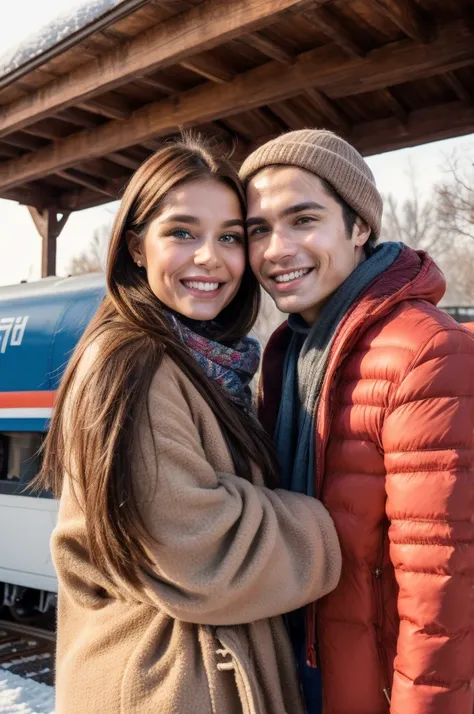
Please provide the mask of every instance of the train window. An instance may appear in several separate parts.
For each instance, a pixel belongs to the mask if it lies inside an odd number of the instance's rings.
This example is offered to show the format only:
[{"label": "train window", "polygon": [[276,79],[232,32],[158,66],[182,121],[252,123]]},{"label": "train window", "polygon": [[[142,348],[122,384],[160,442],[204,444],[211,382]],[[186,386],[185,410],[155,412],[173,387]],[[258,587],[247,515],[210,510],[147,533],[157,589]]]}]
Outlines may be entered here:
[{"label": "train window", "polygon": [[17,494],[27,495],[28,486],[38,471],[40,463],[39,451],[44,435],[37,433],[18,433],[0,434],[0,493]]}]

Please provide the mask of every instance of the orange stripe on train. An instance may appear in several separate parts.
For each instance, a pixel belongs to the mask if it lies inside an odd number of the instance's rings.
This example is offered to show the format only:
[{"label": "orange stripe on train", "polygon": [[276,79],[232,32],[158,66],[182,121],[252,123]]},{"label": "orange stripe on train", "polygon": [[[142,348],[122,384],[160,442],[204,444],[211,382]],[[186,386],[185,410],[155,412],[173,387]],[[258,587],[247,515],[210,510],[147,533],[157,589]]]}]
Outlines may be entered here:
[{"label": "orange stripe on train", "polygon": [[0,392],[0,408],[30,408],[53,407],[56,393],[55,391],[19,391],[17,392]]}]

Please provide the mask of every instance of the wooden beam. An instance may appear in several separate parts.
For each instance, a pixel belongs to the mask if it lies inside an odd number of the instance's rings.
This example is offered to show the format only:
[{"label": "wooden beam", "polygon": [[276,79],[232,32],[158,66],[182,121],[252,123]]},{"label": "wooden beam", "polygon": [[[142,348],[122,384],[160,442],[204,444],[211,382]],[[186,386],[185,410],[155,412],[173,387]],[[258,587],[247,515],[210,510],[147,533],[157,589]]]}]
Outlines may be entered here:
[{"label": "wooden beam", "polygon": [[185,13],[174,16],[116,49],[80,66],[49,84],[3,108],[0,114],[0,136],[35,122],[47,115],[79,103],[110,90],[134,78],[180,62],[191,56],[225,43],[245,33],[255,31],[288,10],[307,5],[307,0],[240,0],[236,2],[225,3],[225,12],[222,0],[206,0],[203,3]]},{"label": "wooden beam", "polygon": [[271,103],[268,108],[271,112],[283,122],[285,126],[285,130],[295,130],[307,128],[307,124],[301,116],[300,113],[286,102]]},{"label": "wooden beam", "polygon": [[13,158],[20,156],[21,156],[22,152],[20,149],[14,147],[8,146],[4,144],[0,144],[0,157],[4,157]]},{"label": "wooden beam", "polygon": [[120,166],[130,169],[134,171],[141,165],[142,161],[139,160],[122,153],[116,152],[110,152],[105,158]]},{"label": "wooden beam", "polygon": [[421,43],[428,43],[433,37],[433,27],[429,20],[429,16],[412,0],[372,0],[372,5],[381,15],[389,17],[393,23],[397,25],[407,36]]},{"label": "wooden beam", "polygon": [[134,84],[145,89],[149,89],[158,91],[166,95],[170,95],[178,93],[180,90],[175,84],[164,80],[157,80],[151,77],[140,77],[134,79]]},{"label": "wooden beam", "polygon": [[95,159],[82,164],[78,167],[82,173],[104,180],[109,180],[123,178],[129,175],[129,171],[124,171],[123,168],[119,168],[115,163],[106,159],[98,158],[100,159]]},{"label": "wooden beam", "polygon": [[32,206],[28,206],[29,211],[35,225],[42,239],[42,252],[41,277],[46,277],[56,274],[56,251],[57,239],[68,219],[70,213],[60,211],[55,207],[46,208],[41,211]]},{"label": "wooden beam", "polygon": [[71,107],[66,109],[60,113],[53,115],[56,119],[73,125],[78,126],[82,129],[85,128],[92,128],[96,126],[100,123],[95,116],[92,116],[91,113],[82,110],[75,107]]},{"label": "wooden beam", "polygon": [[349,134],[351,127],[348,117],[339,108],[336,104],[329,99],[320,91],[313,88],[305,89],[305,94],[321,116],[329,121],[334,126],[341,130],[345,134]]},{"label": "wooden beam", "polygon": [[209,84],[195,88],[177,97],[161,100],[136,111],[128,121],[113,121],[95,129],[81,132],[38,151],[36,154],[3,163],[0,167],[0,188],[6,189],[82,162],[109,154],[149,139],[173,133],[179,126],[188,127],[232,115],[294,96],[311,87],[316,87],[331,98],[350,96],[363,92],[375,91],[414,79],[418,80],[474,63],[474,45],[469,25],[459,21],[441,29],[436,40],[424,47],[410,40],[393,43],[370,53],[363,59],[349,60],[335,47],[325,47],[300,55],[293,65],[286,67],[272,62],[249,72],[224,85]]},{"label": "wooden beam", "polygon": [[365,53],[363,51],[353,39],[349,33],[336,16],[331,13],[324,7],[320,7],[317,11],[302,13],[303,18],[311,24],[317,27],[324,35],[330,39],[344,51],[349,57],[356,58],[363,57]]},{"label": "wooden beam", "polygon": [[407,112],[393,94],[390,89],[380,89],[379,93],[384,102],[389,109],[403,124],[407,122],[408,116]]},{"label": "wooden beam", "polygon": [[9,200],[15,201],[23,205],[27,205],[35,207],[42,211],[46,207],[53,204],[57,197],[57,190],[53,191],[48,189],[44,186],[28,185],[20,186],[0,194],[2,198]]},{"label": "wooden beam", "polygon": [[459,79],[454,72],[449,72],[443,75],[443,80],[448,87],[452,90],[457,98],[461,101],[466,102],[470,102],[473,100],[473,96],[469,91]]},{"label": "wooden beam", "polygon": [[474,106],[459,102],[450,103],[414,111],[410,113],[406,125],[402,125],[394,118],[363,123],[354,127],[351,137],[351,141],[364,155],[370,155],[445,139],[471,133],[474,127]]},{"label": "wooden beam", "polygon": [[226,67],[225,67],[223,63],[208,54],[202,54],[191,58],[180,63],[181,66],[210,80],[217,83],[225,83],[232,80],[236,74]]},{"label": "wooden beam", "polygon": [[118,95],[109,94],[107,97],[93,98],[78,104],[79,107],[89,112],[97,114],[107,118],[121,120],[129,118],[131,111],[126,101]]},{"label": "wooden beam", "polygon": [[1,138],[2,143],[27,151],[31,151],[32,152],[44,147],[44,142],[40,140],[39,141],[34,137],[26,135],[20,135],[22,136],[14,135]]},{"label": "wooden beam", "polygon": [[86,176],[77,170],[71,169],[54,172],[56,175],[71,182],[105,195],[114,200],[117,198],[116,194],[109,189],[104,181],[90,176]]},{"label": "wooden beam", "polygon": [[294,63],[295,56],[283,48],[277,43],[270,39],[260,32],[255,32],[239,39],[239,41],[244,43],[259,51],[260,53],[269,58],[286,65]]}]

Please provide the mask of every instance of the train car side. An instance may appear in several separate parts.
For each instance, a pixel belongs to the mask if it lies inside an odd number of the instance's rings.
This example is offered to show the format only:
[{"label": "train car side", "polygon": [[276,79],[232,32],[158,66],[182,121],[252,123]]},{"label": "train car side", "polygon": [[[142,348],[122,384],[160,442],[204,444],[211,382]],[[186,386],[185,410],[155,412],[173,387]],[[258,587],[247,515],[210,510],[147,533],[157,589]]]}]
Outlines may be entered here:
[{"label": "train car side", "polygon": [[79,339],[97,308],[104,294],[104,278],[100,274],[65,278],[48,278],[37,282],[0,288],[0,603],[8,607],[17,618],[31,619],[39,612],[45,612],[55,604],[57,582],[50,554],[49,540],[57,518],[57,503],[48,492],[33,494],[29,486],[40,465],[40,451],[53,410],[55,394],[66,365]]}]

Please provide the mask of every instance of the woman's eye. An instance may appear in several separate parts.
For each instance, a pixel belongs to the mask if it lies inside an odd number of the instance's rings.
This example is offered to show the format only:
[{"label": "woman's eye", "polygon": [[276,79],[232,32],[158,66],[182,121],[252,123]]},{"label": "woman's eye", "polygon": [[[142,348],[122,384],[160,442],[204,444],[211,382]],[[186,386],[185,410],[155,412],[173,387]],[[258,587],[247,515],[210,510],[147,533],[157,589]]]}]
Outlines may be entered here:
[{"label": "woman's eye", "polygon": [[192,239],[193,237],[190,232],[184,229],[175,229],[172,233],[173,236],[181,240]]},{"label": "woman's eye", "polygon": [[230,244],[233,243],[242,243],[244,237],[239,234],[232,233],[228,233],[221,236],[219,240],[222,242]]}]

